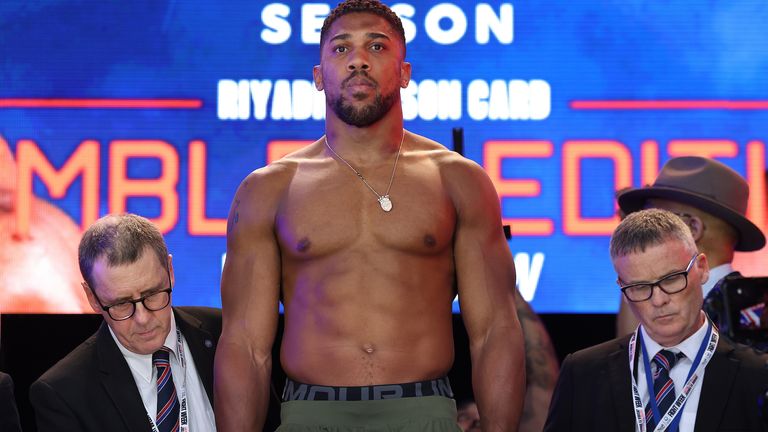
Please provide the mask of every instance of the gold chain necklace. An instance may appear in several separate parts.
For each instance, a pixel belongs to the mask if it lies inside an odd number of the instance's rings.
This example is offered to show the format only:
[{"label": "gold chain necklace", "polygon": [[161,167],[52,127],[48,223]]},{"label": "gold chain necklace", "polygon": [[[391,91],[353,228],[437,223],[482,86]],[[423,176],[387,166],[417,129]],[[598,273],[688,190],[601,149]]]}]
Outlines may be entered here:
[{"label": "gold chain necklace", "polygon": [[325,144],[332,153],[352,170],[356,175],[371,191],[376,196],[382,210],[389,213],[393,208],[393,204],[389,194],[393,181],[402,146],[404,139],[404,133],[403,133],[394,164],[387,189],[384,195],[379,194],[367,181],[363,175],[335,151],[330,145],[326,136],[324,139]]}]

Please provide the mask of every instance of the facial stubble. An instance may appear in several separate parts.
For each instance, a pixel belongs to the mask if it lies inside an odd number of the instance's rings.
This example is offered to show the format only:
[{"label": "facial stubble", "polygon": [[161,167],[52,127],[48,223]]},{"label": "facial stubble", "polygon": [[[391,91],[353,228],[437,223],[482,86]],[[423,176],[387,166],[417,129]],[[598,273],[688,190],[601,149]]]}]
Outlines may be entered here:
[{"label": "facial stubble", "polygon": [[[338,118],[347,124],[360,128],[367,127],[375,123],[385,116],[391,109],[398,98],[398,88],[388,94],[383,95],[378,91],[379,87],[377,83],[364,72],[360,71],[352,74],[342,82],[342,89],[344,89],[349,81],[356,76],[360,75],[371,82],[376,93],[373,101],[363,107],[357,108],[346,100],[343,95],[339,94],[336,98],[331,100],[329,105]],[[362,100],[366,96],[364,92],[353,93],[352,97],[357,100]]]}]

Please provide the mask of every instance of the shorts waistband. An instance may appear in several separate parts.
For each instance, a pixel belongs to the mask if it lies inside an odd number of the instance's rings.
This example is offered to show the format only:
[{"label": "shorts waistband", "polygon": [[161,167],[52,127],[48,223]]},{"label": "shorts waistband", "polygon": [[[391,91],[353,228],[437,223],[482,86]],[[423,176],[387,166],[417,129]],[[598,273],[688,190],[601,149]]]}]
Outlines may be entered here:
[{"label": "shorts waistband", "polygon": [[314,385],[296,382],[287,377],[282,397],[283,401],[305,400],[314,401],[361,401],[430,396],[441,396],[453,399],[453,393],[447,376],[433,380],[394,384],[344,387]]}]

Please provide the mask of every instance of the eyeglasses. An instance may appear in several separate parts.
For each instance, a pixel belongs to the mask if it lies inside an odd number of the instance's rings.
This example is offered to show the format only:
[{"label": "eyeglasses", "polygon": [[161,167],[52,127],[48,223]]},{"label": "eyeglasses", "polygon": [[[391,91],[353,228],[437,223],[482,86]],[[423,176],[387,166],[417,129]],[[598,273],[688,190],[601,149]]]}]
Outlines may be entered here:
[{"label": "eyeglasses", "polygon": [[[674,294],[684,290],[687,286],[687,277],[693,265],[701,254],[695,253],[691,259],[685,270],[669,274],[661,278],[654,282],[638,283],[621,286],[621,290],[627,299],[632,302],[640,302],[645,301],[651,298],[653,294],[653,288],[657,287],[666,294]],[[622,282],[619,278],[618,282],[621,284]]]},{"label": "eyeglasses", "polygon": [[110,317],[116,321],[122,321],[130,318],[135,314],[137,302],[142,304],[146,310],[153,311],[158,311],[163,309],[169,305],[171,296],[172,289],[173,289],[170,276],[170,271],[168,270],[169,287],[165,289],[147,294],[138,299],[125,301],[105,307],[91,287],[91,291],[102,309],[107,312]]}]

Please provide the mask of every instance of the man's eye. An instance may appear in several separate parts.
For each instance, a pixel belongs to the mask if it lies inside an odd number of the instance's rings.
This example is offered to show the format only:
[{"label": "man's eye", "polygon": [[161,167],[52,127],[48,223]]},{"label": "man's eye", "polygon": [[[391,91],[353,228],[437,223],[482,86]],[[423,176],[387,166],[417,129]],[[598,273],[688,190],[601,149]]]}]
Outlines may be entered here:
[{"label": "man's eye", "polygon": [[110,306],[108,307],[113,308],[116,310],[126,309],[128,307],[132,306],[131,302],[123,302],[119,303]]},{"label": "man's eye", "polygon": [[343,46],[338,46],[334,48],[334,52],[338,53],[342,53],[347,52],[347,47]]},{"label": "man's eye", "polygon": [[384,49],[384,46],[381,44],[373,44],[371,47],[372,50],[376,51],[380,51]]}]

